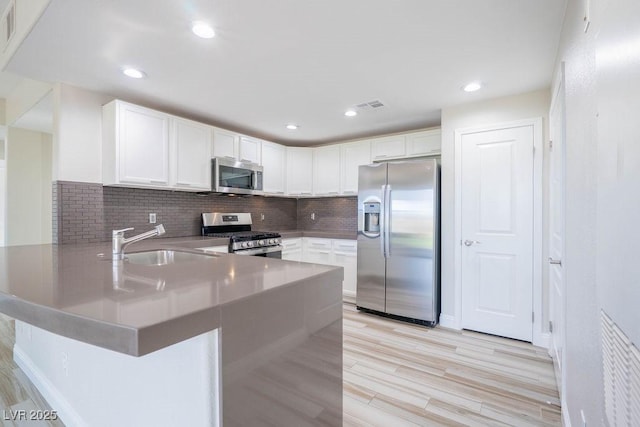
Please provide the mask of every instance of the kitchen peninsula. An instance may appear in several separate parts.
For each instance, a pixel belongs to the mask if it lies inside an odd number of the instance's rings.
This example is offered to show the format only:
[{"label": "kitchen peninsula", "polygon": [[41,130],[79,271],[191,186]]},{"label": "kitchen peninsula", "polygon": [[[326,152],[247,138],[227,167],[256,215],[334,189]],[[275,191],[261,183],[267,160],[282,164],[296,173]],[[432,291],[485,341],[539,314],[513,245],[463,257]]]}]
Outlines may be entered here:
[{"label": "kitchen peninsula", "polygon": [[89,426],[132,425],[305,425],[309,424],[342,425],[342,268],[256,257],[220,254],[207,256],[194,248],[216,245],[216,239],[194,238],[155,239],[138,243],[128,253],[165,249],[174,255],[156,264],[131,260],[112,262],[110,244],[16,246],[0,248],[0,311],[16,319],[15,360],[67,425]]}]

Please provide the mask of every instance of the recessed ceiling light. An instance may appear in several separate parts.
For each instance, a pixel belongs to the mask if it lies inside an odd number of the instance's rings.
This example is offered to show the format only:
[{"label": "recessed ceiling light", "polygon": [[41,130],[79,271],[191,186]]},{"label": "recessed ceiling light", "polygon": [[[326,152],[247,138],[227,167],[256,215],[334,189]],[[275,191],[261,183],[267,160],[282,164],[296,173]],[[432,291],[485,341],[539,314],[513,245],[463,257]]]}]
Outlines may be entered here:
[{"label": "recessed ceiling light", "polygon": [[192,23],[192,30],[194,34],[202,38],[209,39],[214,37],[215,33],[212,27],[206,23],[201,21],[197,21]]},{"label": "recessed ceiling light", "polygon": [[463,89],[466,92],[474,92],[480,89],[482,86],[480,82],[471,82],[464,86]]},{"label": "recessed ceiling light", "polygon": [[345,116],[350,117],[356,116],[358,113],[354,110],[347,110],[344,114]]},{"label": "recessed ceiling light", "polygon": [[299,126],[295,124],[288,124],[287,123],[286,128],[290,130],[295,130],[299,128]]},{"label": "recessed ceiling light", "polygon": [[139,79],[146,77],[146,75],[143,71],[133,68],[124,68],[122,72],[127,76],[132,78]]}]

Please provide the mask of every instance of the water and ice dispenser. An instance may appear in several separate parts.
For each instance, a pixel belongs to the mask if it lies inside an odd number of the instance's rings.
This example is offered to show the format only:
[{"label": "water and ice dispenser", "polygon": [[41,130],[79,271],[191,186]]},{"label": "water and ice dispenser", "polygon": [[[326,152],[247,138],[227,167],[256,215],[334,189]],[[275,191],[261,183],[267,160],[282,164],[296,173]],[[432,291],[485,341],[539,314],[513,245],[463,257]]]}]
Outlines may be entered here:
[{"label": "water and ice dispenser", "polygon": [[364,232],[370,234],[380,234],[380,202],[364,202]]}]

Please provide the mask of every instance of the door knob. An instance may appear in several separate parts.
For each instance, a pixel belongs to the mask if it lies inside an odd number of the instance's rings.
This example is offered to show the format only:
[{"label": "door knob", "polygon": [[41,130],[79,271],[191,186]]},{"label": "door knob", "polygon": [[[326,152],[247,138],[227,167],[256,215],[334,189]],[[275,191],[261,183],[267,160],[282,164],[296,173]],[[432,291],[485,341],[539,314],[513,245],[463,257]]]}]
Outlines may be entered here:
[{"label": "door knob", "polygon": [[550,257],[549,258],[549,263],[553,265],[562,265],[562,264],[561,260],[556,260]]},{"label": "door knob", "polygon": [[474,244],[481,244],[481,242],[480,241],[470,240],[465,240],[464,243],[465,246],[472,246]]}]

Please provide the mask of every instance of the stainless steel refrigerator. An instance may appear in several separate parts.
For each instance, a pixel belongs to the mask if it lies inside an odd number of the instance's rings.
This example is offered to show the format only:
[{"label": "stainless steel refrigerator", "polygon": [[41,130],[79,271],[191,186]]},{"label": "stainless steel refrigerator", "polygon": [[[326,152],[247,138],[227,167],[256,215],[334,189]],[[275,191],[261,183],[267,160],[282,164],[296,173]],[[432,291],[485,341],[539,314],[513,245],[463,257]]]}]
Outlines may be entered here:
[{"label": "stainless steel refrigerator", "polygon": [[358,308],[398,317],[418,323],[433,325],[437,323],[440,306],[439,281],[439,167],[436,159],[397,161],[360,166],[359,171],[357,258],[357,290],[356,301]]}]

